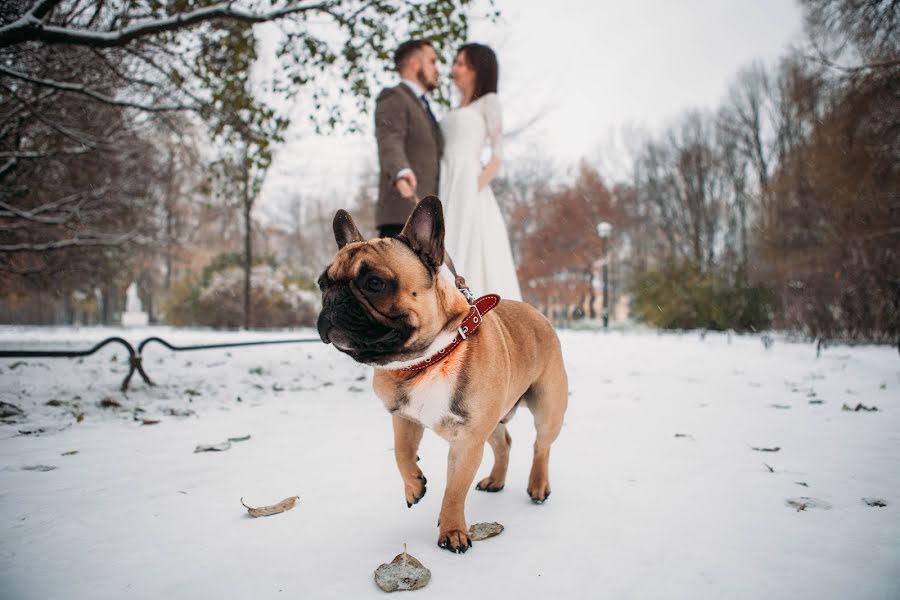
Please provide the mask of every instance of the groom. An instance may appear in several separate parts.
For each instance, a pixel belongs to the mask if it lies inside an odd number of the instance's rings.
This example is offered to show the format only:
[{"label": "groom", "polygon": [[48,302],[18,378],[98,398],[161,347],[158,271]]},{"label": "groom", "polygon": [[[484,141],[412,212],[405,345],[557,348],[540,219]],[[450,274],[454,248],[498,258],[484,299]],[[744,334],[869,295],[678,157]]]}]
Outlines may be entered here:
[{"label": "groom", "polygon": [[393,237],[400,233],[418,198],[437,194],[440,157],[443,143],[440,130],[427,96],[437,87],[437,54],[429,40],[418,39],[406,41],[398,47],[394,55],[395,67],[401,79],[400,84],[383,90],[376,99],[375,128],[381,174],[375,218],[380,237]]}]

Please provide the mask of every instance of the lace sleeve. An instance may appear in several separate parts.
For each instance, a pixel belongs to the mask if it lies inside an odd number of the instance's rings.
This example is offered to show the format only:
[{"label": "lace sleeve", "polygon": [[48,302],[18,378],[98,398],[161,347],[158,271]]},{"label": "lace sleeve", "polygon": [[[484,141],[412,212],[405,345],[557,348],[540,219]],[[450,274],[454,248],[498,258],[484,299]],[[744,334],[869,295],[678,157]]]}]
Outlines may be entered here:
[{"label": "lace sleeve", "polygon": [[480,109],[486,124],[487,132],[487,137],[490,145],[492,158],[502,158],[503,149],[502,144],[503,131],[502,124],[502,109],[497,95],[492,93],[483,97],[480,101]]}]

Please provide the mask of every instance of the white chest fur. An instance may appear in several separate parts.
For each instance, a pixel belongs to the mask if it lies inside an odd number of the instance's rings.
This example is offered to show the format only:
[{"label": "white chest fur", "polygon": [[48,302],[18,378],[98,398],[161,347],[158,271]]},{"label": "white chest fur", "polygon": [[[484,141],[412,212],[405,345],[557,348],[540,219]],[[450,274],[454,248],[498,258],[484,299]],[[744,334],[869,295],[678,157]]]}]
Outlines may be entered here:
[{"label": "white chest fur", "polygon": [[426,427],[434,429],[448,418],[456,422],[462,422],[461,418],[451,412],[451,406],[456,377],[446,376],[427,376],[408,391],[408,402],[399,408],[399,412],[405,416],[414,420]]}]

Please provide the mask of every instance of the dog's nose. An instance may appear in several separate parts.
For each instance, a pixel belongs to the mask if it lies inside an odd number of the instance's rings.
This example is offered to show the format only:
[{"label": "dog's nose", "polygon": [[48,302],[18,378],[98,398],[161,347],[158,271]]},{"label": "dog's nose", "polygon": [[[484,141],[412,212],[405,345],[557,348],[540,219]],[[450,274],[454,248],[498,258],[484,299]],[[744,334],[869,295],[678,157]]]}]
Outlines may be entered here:
[{"label": "dog's nose", "polygon": [[333,325],[325,310],[323,310],[320,314],[317,321],[317,327],[321,340],[326,344],[330,343],[329,332],[333,329]]}]

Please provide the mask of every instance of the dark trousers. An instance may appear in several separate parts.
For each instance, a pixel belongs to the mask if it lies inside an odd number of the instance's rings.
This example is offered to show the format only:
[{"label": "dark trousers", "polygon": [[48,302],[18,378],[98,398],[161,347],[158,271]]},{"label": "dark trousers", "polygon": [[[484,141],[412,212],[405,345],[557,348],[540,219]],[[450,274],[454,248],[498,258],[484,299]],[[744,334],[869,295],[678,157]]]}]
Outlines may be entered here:
[{"label": "dark trousers", "polygon": [[395,237],[401,233],[404,226],[404,224],[399,224],[393,223],[391,224],[385,224],[378,226],[378,235],[383,238],[388,237]]}]

